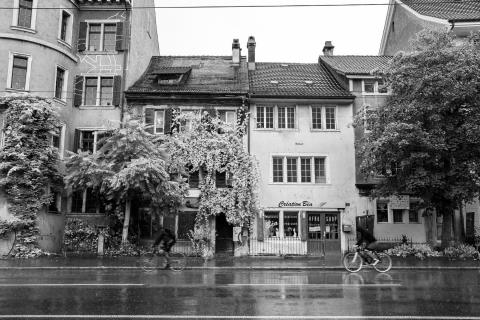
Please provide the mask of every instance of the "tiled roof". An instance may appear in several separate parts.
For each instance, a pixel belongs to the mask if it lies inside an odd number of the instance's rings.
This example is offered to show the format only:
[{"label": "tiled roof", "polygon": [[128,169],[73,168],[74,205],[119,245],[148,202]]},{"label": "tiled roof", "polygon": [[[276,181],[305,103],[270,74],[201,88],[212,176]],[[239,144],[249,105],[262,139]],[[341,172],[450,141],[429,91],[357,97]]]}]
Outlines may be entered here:
[{"label": "tiled roof", "polygon": [[347,98],[352,97],[350,93],[339,84],[323,65],[317,63],[313,64],[287,63],[256,63],[256,70],[249,71],[249,76],[250,90],[253,96],[258,95],[258,96],[307,97],[317,98],[330,97],[343,97]]},{"label": "tiled roof", "polygon": [[343,74],[358,75],[368,75],[373,73],[373,71],[385,69],[389,61],[393,58],[390,56],[320,56],[319,59],[331,66],[335,70]]},{"label": "tiled roof", "polygon": [[[246,94],[248,91],[248,75],[246,61],[243,56],[239,67],[232,66],[232,56],[153,56],[145,73],[127,90],[127,93],[195,93],[222,94]],[[159,85],[157,79],[157,74],[162,73],[184,73],[191,69],[191,72],[185,82],[173,85]]]},{"label": "tiled roof", "polygon": [[428,16],[441,19],[452,20],[480,20],[480,0],[406,0],[400,0],[406,5],[415,11],[422,15]]}]

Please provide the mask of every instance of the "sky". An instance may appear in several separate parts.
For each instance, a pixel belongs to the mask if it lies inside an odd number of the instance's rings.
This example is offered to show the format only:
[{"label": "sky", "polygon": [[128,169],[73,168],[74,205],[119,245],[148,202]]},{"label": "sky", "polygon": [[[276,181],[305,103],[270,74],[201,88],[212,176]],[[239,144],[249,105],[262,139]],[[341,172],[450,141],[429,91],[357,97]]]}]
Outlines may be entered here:
[{"label": "sky", "polygon": [[[243,55],[247,55],[247,41],[249,36],[254,35],[256,42],[256,62],[287,62],[316,63],[326,41],[333,41],[335,55],[374,55],[378,54],[388,6],[384,5],[370,5],[368,6],[339,6],[271,8],[231,8],[187,9],[157,8],[157,25],[161,55],[230,55],[233,38],[239,39]],[[236,5],[303,4],[387,4],[389,0],[222,0],[155,0],[155,5],[164,7],[177,6]]]}]

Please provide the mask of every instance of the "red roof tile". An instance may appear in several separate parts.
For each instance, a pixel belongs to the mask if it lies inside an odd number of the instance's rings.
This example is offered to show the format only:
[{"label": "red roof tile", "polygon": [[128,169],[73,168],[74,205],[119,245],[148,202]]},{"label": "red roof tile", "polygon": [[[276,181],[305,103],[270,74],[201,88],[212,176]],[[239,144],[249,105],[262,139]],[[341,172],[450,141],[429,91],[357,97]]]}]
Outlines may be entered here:
[{"label": "red roof tile", "polygon": [[415,11],[422,15],[428,16],[441,19],[452,20],[480,20],[480,0],[402,0],[403,3]]},{"label": "red roof tile", "polygon": [[385,69],[392,57],[390,56],[353,56],[349,55],[347,56],[320,56],[319,59],[330,66],[337,71],[343,74],[358,75],[370,75],[375,71]]}]

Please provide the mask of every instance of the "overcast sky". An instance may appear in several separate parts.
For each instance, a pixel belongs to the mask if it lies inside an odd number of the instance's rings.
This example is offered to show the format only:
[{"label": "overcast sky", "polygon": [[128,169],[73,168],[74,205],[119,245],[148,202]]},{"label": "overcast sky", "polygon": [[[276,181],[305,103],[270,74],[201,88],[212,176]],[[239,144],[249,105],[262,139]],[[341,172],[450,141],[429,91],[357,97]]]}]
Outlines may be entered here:
[{"label": "overcast sky", "polygon": [[[161,55],[231,55],[231,46],[233,38],[239,38],[243,55],[247,55],[246,43],[250,34],[256,37],[256,61],[267,62],[316,62],[326,40],[333,41],[335,55],[374,55],[378,53],[387,11],[387,5],[371,6],[260,8],[190,9],[169,9],[157,8],[157,22]],[[330,4],[353,3],[386,4],[389,0],[216,0],[155,0],[157,6],[253,5],[276,4]]]}]

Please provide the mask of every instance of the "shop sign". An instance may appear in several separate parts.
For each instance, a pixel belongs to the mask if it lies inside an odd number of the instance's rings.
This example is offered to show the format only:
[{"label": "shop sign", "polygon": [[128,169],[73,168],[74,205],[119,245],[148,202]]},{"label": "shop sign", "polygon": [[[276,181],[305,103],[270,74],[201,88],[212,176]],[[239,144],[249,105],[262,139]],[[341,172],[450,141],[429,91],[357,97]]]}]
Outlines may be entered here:
[{"label": "shop sign", "polygon": [[[291,202],[285,201],[280,201],[278,205],[280,207],[311,207],[313,206],[311,202],[307,201],[295,202],[296,201]],[[322,206],[326,203],[323,203],[319,206]]]},{"label": "shop sign", "polygon": [[319,232],[321,231],[321,227],[320,226],[316,226],[314,227],[309,227],[309,232]]},{"label": "shop sign", "polygon": [[389,200],[390,204],[390,208],[393,209],[408,210],[410,209],[409,205],[410,201],[409,199],[409,195],[401,195],[397,196],[390,196]]}]

